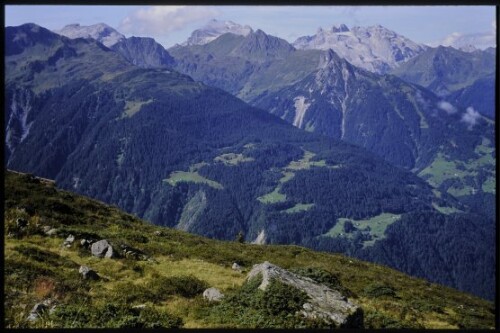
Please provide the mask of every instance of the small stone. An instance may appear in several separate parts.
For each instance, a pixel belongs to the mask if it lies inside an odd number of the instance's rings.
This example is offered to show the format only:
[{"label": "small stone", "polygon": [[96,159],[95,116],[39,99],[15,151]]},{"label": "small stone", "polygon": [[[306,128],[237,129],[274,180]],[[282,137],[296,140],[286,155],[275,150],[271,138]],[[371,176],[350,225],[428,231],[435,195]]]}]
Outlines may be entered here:
[{"label": "small stone", "polygon": [[308,303],[304,303],[303,305],[303,309],[306,311],[311,312],[309,311],[313,311],[313,309],[312,305]]},{"label": "small stone", "polygon": [[99,276],[95,271],[91,269],[87,266],[82,265],[79,269],[79,273],[83,276],[84,279],[95,280],[99,280],[100,277]]},{"label": "small stone", "polygon": [[42,231],[45,233],[49,232],[52,228],[51,226],[45,225],[46,226],[42,226]]},{"label": "small stone", "polygon": [[46,232],[47,237],[48,236],[53,236],[57,234],[58,230],[55,228],[50,229],[48,232]]},{"label": "small stone", "polygon": [[63,244],[64,245],[68,247],[70,247],[73,242],[75,241],[75,237],[74,236],[70,234],[65,240]]},{"label": "small stone", "polygon": [[27,318],[28,321],[36,321],[38,318],[38,314],[36,313],[30,313],[28,317]]},{"label": "small stone", "polygon": [[146,308],[146,304],[142,304],[138,305],[132,306],[133,309],[142,309]]},{"label": "small stone", "polygon": [[163,233],[159,230],[155,231],[153,234],[156,236],[163,236]]},{"label": "small stone", "polygon": [[46,305],[42,303],[37,303],[32,309],[27,319],[27,320],[32,321],[33,321],[37,320],[42,312],[47,310],[47,305]]},{"label": "small stone", "polygon": [[233,263],[232,268],[234,270],[240,272],[242,272],[243,269],[242,268],[238,263]]},{"label": "small stone", "polygon": [[224,297],[224,295],[216,288],[211,287],[211,288],[206,289],[203,293],[203,298],[211,302],[217,302],[221,301]]}]

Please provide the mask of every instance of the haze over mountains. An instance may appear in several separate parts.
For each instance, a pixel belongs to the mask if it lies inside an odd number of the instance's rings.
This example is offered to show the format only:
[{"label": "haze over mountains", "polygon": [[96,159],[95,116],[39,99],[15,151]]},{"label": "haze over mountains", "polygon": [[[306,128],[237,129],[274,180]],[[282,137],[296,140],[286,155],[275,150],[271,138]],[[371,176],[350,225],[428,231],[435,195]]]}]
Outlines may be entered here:
[{"label": "haze over mountains", "polygon": [[[459,52],[459,59],[482,59],[462,75],[473,78],[451,92],[449,100],[414,82],[405,81],[405,71],[399,76],[382,74],[433,51],[379,26],[363,29],[342,26],[301,40],[301,49],[280,38],[232,23],[211,22],[208,29],[195,31],[188,42],[167,50],[150,38],[126,37],[101,25],[90,28],[73,25],[62,29],[69,39],[32,24],[6,28],[6,90],[5,119],[6,127],[5,166],[55,179],[60,186],[111,203],[152,222],[216,238],[232,239],[242,230],[247,242],[300,244],[322,250],[337,251],[394,267],[402,271],[492,299],[494,288],[494,253],[495,169],[494,120],[459,102],[473,99],[473,85],[491,76],[491,51]],[[359,68],[349,61],[359,49],[366,53]],[[323,48],[332,40],[341,41],[338,51]],[[439,79],[438,71],[425,71],[426,75]],[[372,38],[387,41],[383,43],[372,42]]]}]

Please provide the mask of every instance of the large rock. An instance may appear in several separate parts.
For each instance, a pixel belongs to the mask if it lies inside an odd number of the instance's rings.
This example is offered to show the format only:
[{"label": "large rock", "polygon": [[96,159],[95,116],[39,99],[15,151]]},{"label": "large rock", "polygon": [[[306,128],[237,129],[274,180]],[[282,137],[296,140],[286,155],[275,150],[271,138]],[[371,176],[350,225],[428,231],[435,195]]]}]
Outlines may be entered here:
[{"label": "large rock", "polygon": [[224,296],[217,288],[212,288],[214,287],[206,289],[203,293],[203,298],[211,302],[216,302],[221,301]]},{"label": "large rock", "polygon": [[283,283],[297,288],[305,292],[310,298],[303,306],[303,310],[299,312],[307,318],[316,319],[320,319],[329,324],[334,324],[339,327],[359,328],[363,327],[363,313],[362,309],[350,301],[339,292],[316,282],[309,278],[300,276],[267,262],[254,265],[247,277],[247,281],[261,274],[262,276],[262,282],[258,289],[265,290],[272,279],[276,279]]},{"label": "large rock", "polygon": [[113,258],[115,256],[115,252],[113,248],[108,242],[107,240],[103,239],[92,244],[91,247],[91,251],[92,255],[102,258],[103,257],[109,258]]}]

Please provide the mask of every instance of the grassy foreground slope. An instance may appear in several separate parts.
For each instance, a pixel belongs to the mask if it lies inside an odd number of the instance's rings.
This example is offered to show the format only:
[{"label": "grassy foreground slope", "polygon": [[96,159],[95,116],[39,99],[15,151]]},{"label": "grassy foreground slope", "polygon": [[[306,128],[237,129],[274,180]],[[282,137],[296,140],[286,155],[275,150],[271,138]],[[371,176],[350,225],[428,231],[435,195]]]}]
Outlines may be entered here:
[{"label": "grassy foreground slope", "polygon": [[[335,284],[364,310],[365,328],[494,328],[494,305],[490,302],[452,289],[411,277],[392,269],[339,255],[322,253],[295,246],[254,245],[208,239],[180,231],[148,224],[115,208],[85,197],[61,190],[32,176],[5,172],[4,248],[5,300],[5,326],[9,328],[96,327],[288,327],[305,325],[293,319],[295,314],[268,313],[263,306],[266,294],[258,302],[251,285],[245,283],[245,277],[252,265],[267,260],[284,268],[298,270],[307,268],[323,280]],[[107,239],[118,250],[123,244],[144,255],[137,257],[97,258],[81,247],[79,241],[84,238]],[[50,298],[57,306],[53,313],[44,313],[37,321],[28,321],[27,317],[34,305]],[[206,287],[218,287],[227,297],[219,304],[205,302],[201,294]],[[95,270],[102,278],[97,281],[83,280],[78,272],[80,265],[86,265]],[[77,240],[68,247],[62,245],[65,239],[71,233]],[[57,230],[52,236],[47,236],[42,229],[45,225]],[[243,273],[230,269],[234,261],[243,266]],[[227,309],[237,309],[239,316],[226,316]],[[23,229],[17,227],[18,218],[29,222]],[[279,300],[281,295],[270,295]]]}]

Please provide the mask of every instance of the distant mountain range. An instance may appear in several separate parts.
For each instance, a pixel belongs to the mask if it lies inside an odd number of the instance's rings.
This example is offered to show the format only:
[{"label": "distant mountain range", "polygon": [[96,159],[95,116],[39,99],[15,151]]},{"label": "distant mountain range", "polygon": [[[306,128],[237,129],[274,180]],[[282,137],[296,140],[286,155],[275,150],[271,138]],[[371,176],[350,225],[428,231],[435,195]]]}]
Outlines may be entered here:
[{"label": "distant mountain range", "polygon": [[[227,33],[203,45],[178,46],[166,51],[149,39],[122,39],[109,48],[92,39],[69,39],[32,24],[6,28],[5,166],[56,180],[60,186],[115,205],[155,223],[221,239],[233,239],[241,231],[248,242],[300,244],[323,250],[342,252],[391,266],[408,273],[459,288],[491,299],[494,282],[494,257],[491,251],[495,226],[490,209],[495,198],[494,122],[472,110],[449,104],[426,89],[391,75],[381,75],[357,68],[331,50],[298,50],[284,40],[253,29],[246,36]],[[265,110],[252,107],[224,90],[244,98]],[[163,59],[158,67],[149,57],[153,51],[153,59]],[[412,242],[403,235],[412,235]]]},{"label": "distant mountain range", "polygon": [[[473,197],[474,205],[494,217],[494,187],[489,186],[495,177],[493,172],[495,163],[491,150],[494,142],[494,124],[490,119],[474,113],[471,119],[467,114],[466,108],[475,105],[488,116],[492,111],[482,107],[492,105],[487,103],[459,104],[470,102],[465,98],[439,97],[423,87],[424,82],[419,86],[390,75],[382,75],[364,70],[353,65],[331,50],[297,50],[285,41],[259,31],[243,36],[227,33],[207,44],[190,46],[177,46],[168,50],[176,61],[174,68],[202,82],[225,90],[255,106],[271,112],[299,128],[319,133],[364,147],[396,165],[404,167],[422,175],[433,185],[460,197],[470,203]],[[420,68],[427,73],[420,75],[455,88],[467,86],[463,78],[472,76],[479,78],[491,73],[490,62],[491,54],[490,50],[471,53],[459,51],[443,52],[439,49],[428,49],[408,61],[420,63],[429,54],[442,54],[442,65],[406,67],[406,63],[400,64],[398,68],[408,68],[408,72],[399,72],[404,79]],[[453,165],[457,162],[465,171],[435,175],[436,165],[440,165],[442,160]],[[456,71],[452,68],[454,62],[458,64],[470,64]],[[483,97],[494,96],[493,89],[483,92]],[[477,89],[471,89],[462,96],[471,96]],[[334,31],[346,31],[346,27],[341,26]],[[456,54],[460,55],[455,61],[451,61]]]}]

